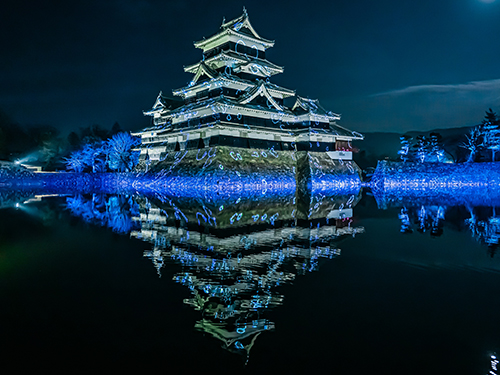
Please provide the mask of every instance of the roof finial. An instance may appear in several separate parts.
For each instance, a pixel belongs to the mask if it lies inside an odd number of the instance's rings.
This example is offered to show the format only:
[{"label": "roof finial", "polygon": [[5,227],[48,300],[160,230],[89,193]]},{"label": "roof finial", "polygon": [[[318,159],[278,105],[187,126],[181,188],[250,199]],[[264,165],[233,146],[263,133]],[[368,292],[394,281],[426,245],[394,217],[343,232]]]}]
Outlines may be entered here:
[{"label": "roof finial", "polygon": [[225,16],[223,16],[222,25],[224,25],[226,21]]},{"label": "roof finial", "polygon": [[247,18],[248,16],[248,14],[245,6],[243,6],[243,13]]}]

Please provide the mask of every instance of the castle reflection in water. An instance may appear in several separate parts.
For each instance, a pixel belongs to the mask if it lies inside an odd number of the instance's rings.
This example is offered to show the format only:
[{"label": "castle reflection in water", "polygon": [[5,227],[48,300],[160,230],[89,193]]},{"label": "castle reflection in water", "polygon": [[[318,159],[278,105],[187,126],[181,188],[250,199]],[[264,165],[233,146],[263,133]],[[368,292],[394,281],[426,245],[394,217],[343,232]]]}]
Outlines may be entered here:
[{"label": "castle reflection in water", "polygon": [[322,259],[331,259],[340,255],[341,251],[337,246],[338,239],[346,235],[353,236],[363,232],[365,228],[352,226],[353,208],[360,198],[359,191],[354,194],[332,197],[312,197],[310,207],[297,204],[295,196],[263,196],[254,199],[204,202],[200,200],[174,199],[157,194],[153,197],[142,197],[136,200],[139,206],[139,214],[133,219],[140,223],[139,229],[131,232],[132,236],[151,243],[153,249],[144,251],[144,256],[152,260],[160,278],[165,265],[171,262],[182,264],[182,271],[174,276],[174,280],[190,289],[191,297],[183,301],[200,312],[200,319],[195,323],[195,328],[210,334],[221,341],[226,349],[245,355],[249,353],[256,339],[262,332],[274,329],[274,323],[266,319],[266,311],[282,304],[285,297],[280,290],[280,286],[292,283],[296,277],[317,270]]}]

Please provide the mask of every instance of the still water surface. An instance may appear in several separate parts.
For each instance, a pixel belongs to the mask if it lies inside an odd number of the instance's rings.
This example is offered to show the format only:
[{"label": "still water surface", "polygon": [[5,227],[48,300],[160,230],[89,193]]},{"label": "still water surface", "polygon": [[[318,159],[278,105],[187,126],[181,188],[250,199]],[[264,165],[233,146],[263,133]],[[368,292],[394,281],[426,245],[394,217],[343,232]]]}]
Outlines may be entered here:
[{"label": "still water surface", "polygon": [[440,201],[377,201],[370,193],[357,196],[328,197],[305,208],[296,204],[294,197],[282,196],[215,202],[175,199],[156,194],[152,196],[95,194],[80,196],[69,195],[42,197],[38,193],[4,193],[0,218],[0,291],[2,327],[2,363],[25,367],[92,371],[133,369],[172,371],[187,373],[290,373],[477,374],[497,373],[490,357],[500,352],[500,254],[496,254],[500,229],[500,209],[492,207],[452,206]]}]

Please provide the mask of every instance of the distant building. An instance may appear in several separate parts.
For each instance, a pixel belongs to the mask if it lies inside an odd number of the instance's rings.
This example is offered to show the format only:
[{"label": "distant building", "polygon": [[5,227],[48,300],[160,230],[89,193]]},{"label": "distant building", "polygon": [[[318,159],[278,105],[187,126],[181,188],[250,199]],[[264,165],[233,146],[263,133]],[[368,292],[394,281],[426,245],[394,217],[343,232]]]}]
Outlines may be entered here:
[{"label": "distant building", "polygon": [[42,172],[42,168],[41,166],[37,166],[25,164],[18,164],[20,165],[28,170],[33,172],[38,173]]},{"label": "distant building", "polygon": [[223,22],[218,33],[194,43],[195,47],[201,49],[203,54],[200,61],[185,67],[185,71],[194,74],[191,82],[185,87],[173,90],[174,98],[169,98],[160,92],[152,108],[143,114],[152,117],[153,126],[133,134],[141,137],[140,162],[152,165],[164,159],[167,153],[220,146],[281,151],[302,151],[327,153],[333,159],[353,160],[351,141],[364,139],[361,134],[341,127],[335,122],[341,119],[339,114],[324,110],[317,99],[309,99],[298,96],[295,91],[270,83],[270,77],[283,72],[283,67],[274,64],[266,59],[266,50],[274,46],[274,42],[261,37],[252,26],[245,8],[241,16],[228,22]]}]

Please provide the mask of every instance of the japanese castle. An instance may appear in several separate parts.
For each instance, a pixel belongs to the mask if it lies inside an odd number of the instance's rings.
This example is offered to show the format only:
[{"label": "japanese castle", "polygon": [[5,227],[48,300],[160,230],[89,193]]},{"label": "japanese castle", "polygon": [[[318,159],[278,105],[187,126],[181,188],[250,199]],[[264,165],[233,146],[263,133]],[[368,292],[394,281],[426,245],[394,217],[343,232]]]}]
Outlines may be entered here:
[{"label": "japanese castle", "polygon": [[364,139],[362,135],[337,125],[340,115],[326,110],[320,105],[318,100],[300,97],[293,90],[271,83],[271,76],[282,73],[284,69],[266,59],[266,50],[274,46],[274,42],[260,36],[251,25],[247,12],[245,8],[241,16],[228,22],[223,22],[218,33],[194,43],[195,47],[202,50],[202,59],[198,62],[184,67],[184,71],[194,75],[187,86],[172,91],[174,97],[167,97],[160,92],[152,108],[143,114],[152,117],[153,126],[133,134],[141,137],[139,170],[147,165],[151,167],[166,159],[168,155],[176,152],[229,146],[233,149],[249,149],[261,151],[301,151],[326,154],[333,160],[352,160],[352,150],[351,141]]}]

